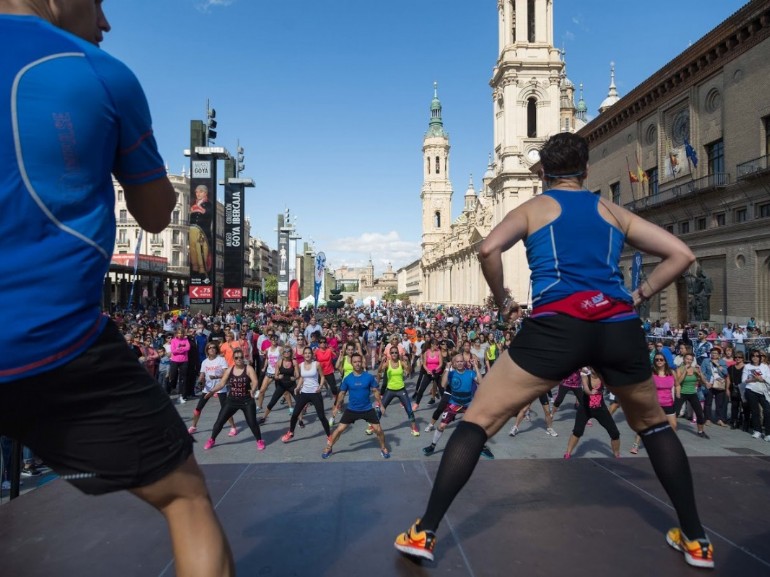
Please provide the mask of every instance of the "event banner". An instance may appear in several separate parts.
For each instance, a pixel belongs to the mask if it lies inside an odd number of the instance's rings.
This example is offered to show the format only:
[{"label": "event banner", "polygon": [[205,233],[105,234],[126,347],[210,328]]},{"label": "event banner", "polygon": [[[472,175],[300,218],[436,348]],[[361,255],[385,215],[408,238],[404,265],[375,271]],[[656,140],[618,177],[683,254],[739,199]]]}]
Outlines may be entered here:
[{"label": "event banner", "polygon": [[224,223],[224,276],[223,303],[241,304],[243,296],[244,272],[244,221],[244,184],[232,184],[225,184],[224,199],[225,218]]},{"label": "event banner", "polygon": [[214,267],[215,259],[215,231],[216,221],[215,217],[216,203],[216,161],[212,159],[203,159],[193,154],[191,160],[189,235],[190,284],[189,288],[190,306],[206,306],[209,310],[213,305],[213,288],[215,276]]},{"label": "event banner", "polygon": [[289,231],[286,227],[280,226],[278,233],[278,255],[279,259],[278,276],[278,296],[288,298],[289,271],[288,267],[289,251]]},{"label": "event banner", "polygon": [[326,263],[326,257],[324,252],[320,252],[315,256],[314,277],[314,307],[318,307],[319,296],[323,282]]}]

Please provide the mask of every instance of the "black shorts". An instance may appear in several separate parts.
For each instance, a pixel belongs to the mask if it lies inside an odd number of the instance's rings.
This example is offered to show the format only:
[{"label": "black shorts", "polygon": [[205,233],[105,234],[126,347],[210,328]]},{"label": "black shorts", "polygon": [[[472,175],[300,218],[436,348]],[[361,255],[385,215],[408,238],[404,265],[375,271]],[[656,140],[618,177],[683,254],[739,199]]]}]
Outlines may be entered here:
[{"label": "black shorts", "polygon": [[85,493],[97,494],[149,485],[163,478],[185,462],[192,453],[192,437],[187,433],[185,424],[161,387],[139,362],[114,324],[110,321],[96,342],[80,356],[67,364],[46,373],[0,385],[0,433],[17,439],[30,449],[61,476]]},{"label": "black shorts", "polygon": [[667,415],[672,415],[676,414],[675,405],[670,405],[672,406],[663,406],[664,413]]},{"label": "black shorts", "polygon": [[508,352],[515,363],[529,373],[547,380],[560,381],[584,366],[592,366],[602,377],[608,386],[622,386],[640,383],[651,378],[652,371],[649,360],[649,354],[644,333],[638,318],[617,322],[604,322],[586,321],[560,314],[525,319],[520,331],[510,345]]},{"label": "black shorts", "polygon": [[367,411],[353,411],[347,408],[340,417],[339,423],[349,425],[361,419],[365,420],[368,424],[379,424],[379,420],[374,409],[371,409]]}]

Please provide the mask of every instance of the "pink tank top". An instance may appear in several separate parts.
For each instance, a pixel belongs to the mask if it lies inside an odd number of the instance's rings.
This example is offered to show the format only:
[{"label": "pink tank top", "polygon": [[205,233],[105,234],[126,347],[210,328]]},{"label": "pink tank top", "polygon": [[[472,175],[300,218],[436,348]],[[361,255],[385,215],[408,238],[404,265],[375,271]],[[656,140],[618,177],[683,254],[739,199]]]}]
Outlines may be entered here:
[{"label": "pink tank top", "polygon": [[662,407],[669,407],[674,405],[672,389],[675,383],[675,379],[673,375],[665,376],[653,375],[653,380],[656,386],[659,402]]}]

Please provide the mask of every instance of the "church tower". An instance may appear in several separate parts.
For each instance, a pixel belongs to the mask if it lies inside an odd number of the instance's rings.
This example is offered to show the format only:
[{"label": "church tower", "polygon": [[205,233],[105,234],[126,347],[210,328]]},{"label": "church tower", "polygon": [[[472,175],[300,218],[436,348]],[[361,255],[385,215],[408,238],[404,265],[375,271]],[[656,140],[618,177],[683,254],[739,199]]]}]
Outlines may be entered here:
[{"label": "church tower", "polygon": [[422,253],[441,242],[450,231],[451,219],[451,204],[453,191],[449,175],[449,137],[443,127],[442,112],[442,107],[437,94],[437,83],[434,83],[434,96],[431,103],[429,126],[423,141],[423,181],[421,196],[423,217],[422,226]]},{"label": "church tower", "polygon": [[[499,54],[490,83],[493,95],[494,127],[494,178],[488,183],[496,204],[494,223],[500,222],[506,214],[539,193],[541,185],[539,178],[530,169],[539,159],[539,149],[548,137],[561,131],[563,63],[560,52],[553,44],[553,0],[498,0],[498,28]],[[511,289],[514,298],[523,303],[529,298],[529,272],[523,245],[520,243],[503,255],[506,288]]]}]

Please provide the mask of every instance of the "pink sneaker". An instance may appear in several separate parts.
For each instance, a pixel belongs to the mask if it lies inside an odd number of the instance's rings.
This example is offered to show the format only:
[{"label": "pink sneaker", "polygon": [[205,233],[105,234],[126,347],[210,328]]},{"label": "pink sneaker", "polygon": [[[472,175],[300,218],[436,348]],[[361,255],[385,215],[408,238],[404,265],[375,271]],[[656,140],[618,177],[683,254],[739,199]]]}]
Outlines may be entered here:
[{"label": "pink sneaker", "polygon": [[293,438],[294,434],[290,431],[286,432],[281,438],[282,442],[286,443],[290,441]]},{"label": "pink sneaker", "polygon": [[212,448],[215,444],[215,439],[211,438],[209,438],[206,442],[204,446],[204,450],[208,450]]},{"label": "pink sneaker", "polygon": [[188,429],[188,433],[191,434],[193,434],[197,432],[197,427],[193,426],[190,426]]},{"label": "pink sneaker", "polygon": [[238,431],[236,427],[231,427],[229,431],[228,436],[233,437],[237,435],[238,433]]},{"label": "pink sneaker", "polygon": [[565,453],[563,458],[565,459],[569,459],[571,458],[571,454],[569,453]]},{"label": "pink sneaker", "polygon": [[591,427],[593,426],[593,424],[590,419],[589,419],[586,424],[586,426]]},{"label": "pink sneaker", "polygon": [[257,448],[257,450],[262,451],[265,449],[265,442],[262,440],[260,440],[256,442]]}]

